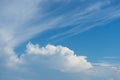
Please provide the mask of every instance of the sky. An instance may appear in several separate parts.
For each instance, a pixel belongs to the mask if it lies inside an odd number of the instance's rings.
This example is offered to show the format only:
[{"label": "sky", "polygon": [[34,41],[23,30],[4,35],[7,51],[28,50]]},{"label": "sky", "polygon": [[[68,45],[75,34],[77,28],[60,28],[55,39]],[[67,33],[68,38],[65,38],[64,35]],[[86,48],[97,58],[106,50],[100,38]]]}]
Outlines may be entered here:
[{"label": "sky", "polygon": [[120,80],[120,40],[120,36],[119,38],[120,32],[120,0],[0,0],[0,80]]}]

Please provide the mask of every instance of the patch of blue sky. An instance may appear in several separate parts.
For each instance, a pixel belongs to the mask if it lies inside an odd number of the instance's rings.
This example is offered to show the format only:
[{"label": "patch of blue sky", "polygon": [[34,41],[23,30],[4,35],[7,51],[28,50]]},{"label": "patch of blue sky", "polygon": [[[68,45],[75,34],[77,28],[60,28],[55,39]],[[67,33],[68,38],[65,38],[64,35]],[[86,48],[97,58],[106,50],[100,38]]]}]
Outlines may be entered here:
[{"label": "patch of blue sky", "polygon": [[[97,21],[97,20],[106,15],[107,16],[106,11],[107,10],[102,11],[102,15],[98,10],[98,14],[92,12],[92,16],[89,14],[87,14],[91,16],[88,16],[82,20],[81,18],[80,22],[78,18],[77,24],[75,21],[75,23],[66,25],[65,29],[64,27],[60,28],[64,23],[66,21],[62,21],[59,25],[57,24],[55,29],[51,29],[47,30],[41,34],[39,36],[39,34],[34,38],[30,40],[34,43],[39,43],[40,45],[44,45],[48,43],[54,44],[56,43],[58,44],[62,44],[68,46],[78,53],[87,55],[88,56],[93,57],[91,56],[97,57],[102,56],[119,56],[119,33],[119,28],[118,26],[120,25],[119,22],[120,20],[118,19],[114,21],[113,22],[111,18],[110,21],[112,23],[108,24],[104,23],[106,20],[109,22],[109,18],[113,16],[115,14],[111,14],[107,17],[104,18],[107,18],[104,22],[104,19],[103,19]],[[58,17],[60,15],[59,12],[63,13],[61,15],[67,14],[70,10],[68,8],[72,9],[68,6],[64,7],[63,5],[60,9],[59,7],[58,8],[54,13],[54,7],[57,8],[54,6],[58,6],[60,5],[51,5],[55,3],[50,2],[52,3],[48,9],[49,10],[45,9],[45,13],[53,10],[53,13],[51,14],[49,14],[48,18],[51,17]],[[99,27],[91,30],[73,37],[68,37],[68,39],[66,39],[67,36],[65,36],[67,34],[65,34],[61,35],[61,34],[66,32],[72,29],[73,29],[73,31],[76,26],[78,27],[77,30],[76,30],[67,35],[73,34],[77,32],[80,33],[81,28],[82,29],[81,25],[82,25],[84,30],[85,26],[87,27],[94,24],[98,23],[101,22],[100,24],[102,24],[103,23],[103,25],[95,25]],[[71,2],[71,6],[74,6],[73,9],[74,7],[81,8],[76,6],[81,6],[82,5],[72,4]],[[61,36],[58,36],[56,40],[56,42],[54,39],[54,35],[58,35],[60,34]],[[60,41],[59,42],[59,38],[61,40],[63,36],[63,38],[64,40],[64,36],[65,38],[65,40]],[[112,3],[115,5],[120,4],[117,2]],[[50,36],[53,36],[53,40],[51,40]],[[69,2],[66,4],[70,4]],[[38,23],[39,25],[39,21],[38,19]],[[61,4],[61,3],[58,4],[62,5]],[[119,8],[119,6],[116,7]],[[73,19],[68,20],[69,21]],[[66,11],[61,11],[64,10]],[[58,39],[58,43],[57,41]],[[55,43],[53,42],[55,41]],[[83,7],[82,8],[83,10]],[[109,8],[108,9],[109,11]],[[74,9],[73,10],[74,12]],[[78,49],[79,48],[81,49]]]}]

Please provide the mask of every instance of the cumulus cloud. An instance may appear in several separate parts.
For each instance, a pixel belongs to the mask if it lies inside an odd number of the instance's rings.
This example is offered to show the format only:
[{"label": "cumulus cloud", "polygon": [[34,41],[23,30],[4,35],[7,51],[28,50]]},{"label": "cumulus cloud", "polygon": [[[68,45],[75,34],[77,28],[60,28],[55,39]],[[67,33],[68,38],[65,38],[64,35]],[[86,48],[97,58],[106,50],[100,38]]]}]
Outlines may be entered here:
[{"label": "cumulus cloud", "polygon": [[[109,79],[115,80],[119,80],[120,78],[118,75],[120,74],[120,66],[118,65],[111,64],[107,63],[91,63],[86,60],[86,56],[79,56],[75,55],[74,51],[66,47],[58,45],[59,46],[56,46],[48,44],[47,46],[43,47],[41,47],[37,44],[28,43],[26,47],[26,49],[25,53],[21,54],[21,55],[19,58],[16,54],[13,50],[13,49],[8,48],[2,49],[0,51],[4,52],[0,54],[0,70],[1,68],[0,75],[0,79],[3,80],[8,79],[6,80],[11,80],[15,79],[20,80],[31,80],[35,79],[38,80],[40,79],[47,80],[52,78],[54,80],[60,80],[60,79],[64,80],[68,79],[69,80],[75,80],[73,79],[80,80],[78,79],[85,80],[94,80],[98,79],[111,80]],[[7,78],[6,76],[7,74]]]},{"label": "cumulus cloud", "polygon": [[75,55],[74,51],[66,47],[62,46],[56,46],[48,44],[47,46],[43,47],[41,47],[37,44],[28,43],[26,47],[26,52],[19,57],[16,54],[13,50],[14,49],[8,48],[10,47],[1,49],[0,50],[3,53],[0,53],[0,70],[1,68],[0,75],[0,79],[3,80],[15,80],[13,79],[22,80],[32,80],[36,79],[37,80],[41,79],[45,80],[49,78],[49,79],[56,80],[67,80],[65,79],[72,80],[93,80],[97,80],[95,79],[102,80],[111,80],[109,79],[115,80],[119,80],[120,78],[119,76],[120,72],[120,66],[118,63],[117,65],[108,63],[95,63],[89,62],[86,60],[86,56],[79,56]]},{"label": "cumulus cloud", "polygon": [[64,80],[68,79],[69,80],[75,80],[73,79],[80,80],[78,79],[85,80],[95,80],[97,79],[102,80],[100,79],[109,80],[119,80],[120,78],[119,76],[120,72],[120,66],[118,65],[111,64],[107,63],[96,63],[96,64],[88,62],[86,59],[86,56],[79,56],[75,55],[74,51],[66,47],[62,46],[56,46],[48,44],[47,46],[43,47],[41,47],[37,44],[35,45],[31,43],[28,43],[27,46],[26,53],[23,54],[19,57],[17,57],[17,56],[13,50],[9,48],[1,49],[0,51],[4,53],[1,53],[0,56],[0,70],[1,68],[0,75],[0,79],[3,80],[8,79],[6,80],[11,80],[15,79],[20,80],[31,80],[35,79],[37,80],[41,79],[46,80],[50,79],[57,80],[55,79],[60,80],[60,79]]},{"label": "cumulus cloud", "polygon": [[[39,45],[35,44],[37,45],[33,45],[32,43],[29,43],[27,46],[27,51],[28,55],[40,56],[44,57],[42,59],[45,58],[44,60],[48,62],[45,63],[47,63],[52,67],[60,70],[64,72],[78,72],[92,68],[92,64],[86,60],[86,56],[79,56],[75,55],[74,51],[73,51],[66,47],[61,46],[57,46],[51,45],[50,44],[45,47],[41,47],[40,49]],[[38,58],[40,57],[37,57],[39,61],[40,60],[42,60]],[[31,57],[32,59],[32,56]]]}]

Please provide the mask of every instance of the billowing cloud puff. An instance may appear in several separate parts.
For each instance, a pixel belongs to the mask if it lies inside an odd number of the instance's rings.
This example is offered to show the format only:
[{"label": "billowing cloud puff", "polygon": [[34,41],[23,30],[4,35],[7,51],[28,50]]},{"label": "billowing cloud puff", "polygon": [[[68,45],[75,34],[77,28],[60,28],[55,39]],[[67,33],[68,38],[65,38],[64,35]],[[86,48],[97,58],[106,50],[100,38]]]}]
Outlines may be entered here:
[{"label": "billowing cloud puff", "polygon": [[46,47],[41,47],[40,49],[39,45],[35,44],[37,45],[35,45],[31,43],[30,42],[27,46],[27,50],[25,51],[29,54],[23,56],[25,57],[21,57],[24,59],[26,56],[30,56],[31,60],[33,58],[37,58],[33,60],[35,61],[33,62],[37,62],[34,60],[38,60],[41,61],[41,60],[45,62],[44,64],[46,64],[53,68],[60,70],[64,72],[78,72],[92,68],[91,62],[90,64],[86,59],[86,56],[78,56],[73,53],[75,52],[66,47],[60,46],[56,46],[48,44]]},{"label": "billowing cloud puff", "polygon": [[[52,78],[52,80],[98,80],[96,79],[105,80],[118,80],[120,79],[119,75],[120,73],[120,69],[119,65],[105,64],[101,63],[93,64],[95,63],[90,63],[86,60],[86,56],[78,56],[73,53],[75,52],[66,47],[60,46],[56,46],[48,44],[46,47],[41,47],[37,44],[35,45],[31,43],[28,43],[27,46],[26,52],[19,57],[18,58],[15,52],[14,52],[12,48],[4,48],[4,47],[1,49],[0,50],[2,53],[0,53],[0,80],[37,80],[41,79],[44,80],[48,80]],[[6,76],[7,74],[7,78]]]}]

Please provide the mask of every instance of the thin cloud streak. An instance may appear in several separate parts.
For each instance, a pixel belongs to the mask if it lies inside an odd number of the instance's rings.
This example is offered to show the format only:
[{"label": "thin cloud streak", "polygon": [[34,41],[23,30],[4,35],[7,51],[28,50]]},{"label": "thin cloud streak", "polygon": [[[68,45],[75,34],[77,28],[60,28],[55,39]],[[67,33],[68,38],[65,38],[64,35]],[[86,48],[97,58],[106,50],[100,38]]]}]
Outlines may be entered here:
[{"label": "thin cloud streak", "polygon": [[[63,32],[64,33],[60,33],[52,36],[50,39],[51,40],[59,38],[63,39],[76,35],[80,33],[82,33],[91,29],[95,27],[101,26],[105,24],[107,24],[116,19],[120,17],[120,13],[119,15],[120,12],[119,7],[120,7],[119,5],[108,7],[104,9],[104,6],[108,6],[106,5],[110,6],[110,2],[109,5],[104,3],[105,2],[100,2],[102,3],[97,3],[89,7],[84,11],[83,11],[82,15],[77,15],[75,18],[74,16],[70,19],[68,20],[72,20],[71,21],[75,19],[71,25],[74,24],[74,25],[76,24],[78,25],[74,26],[75,27],[71,29]],[[68,21],[63,21],[66,22]],[[74,15],[76,15],[75,13]]]}]

